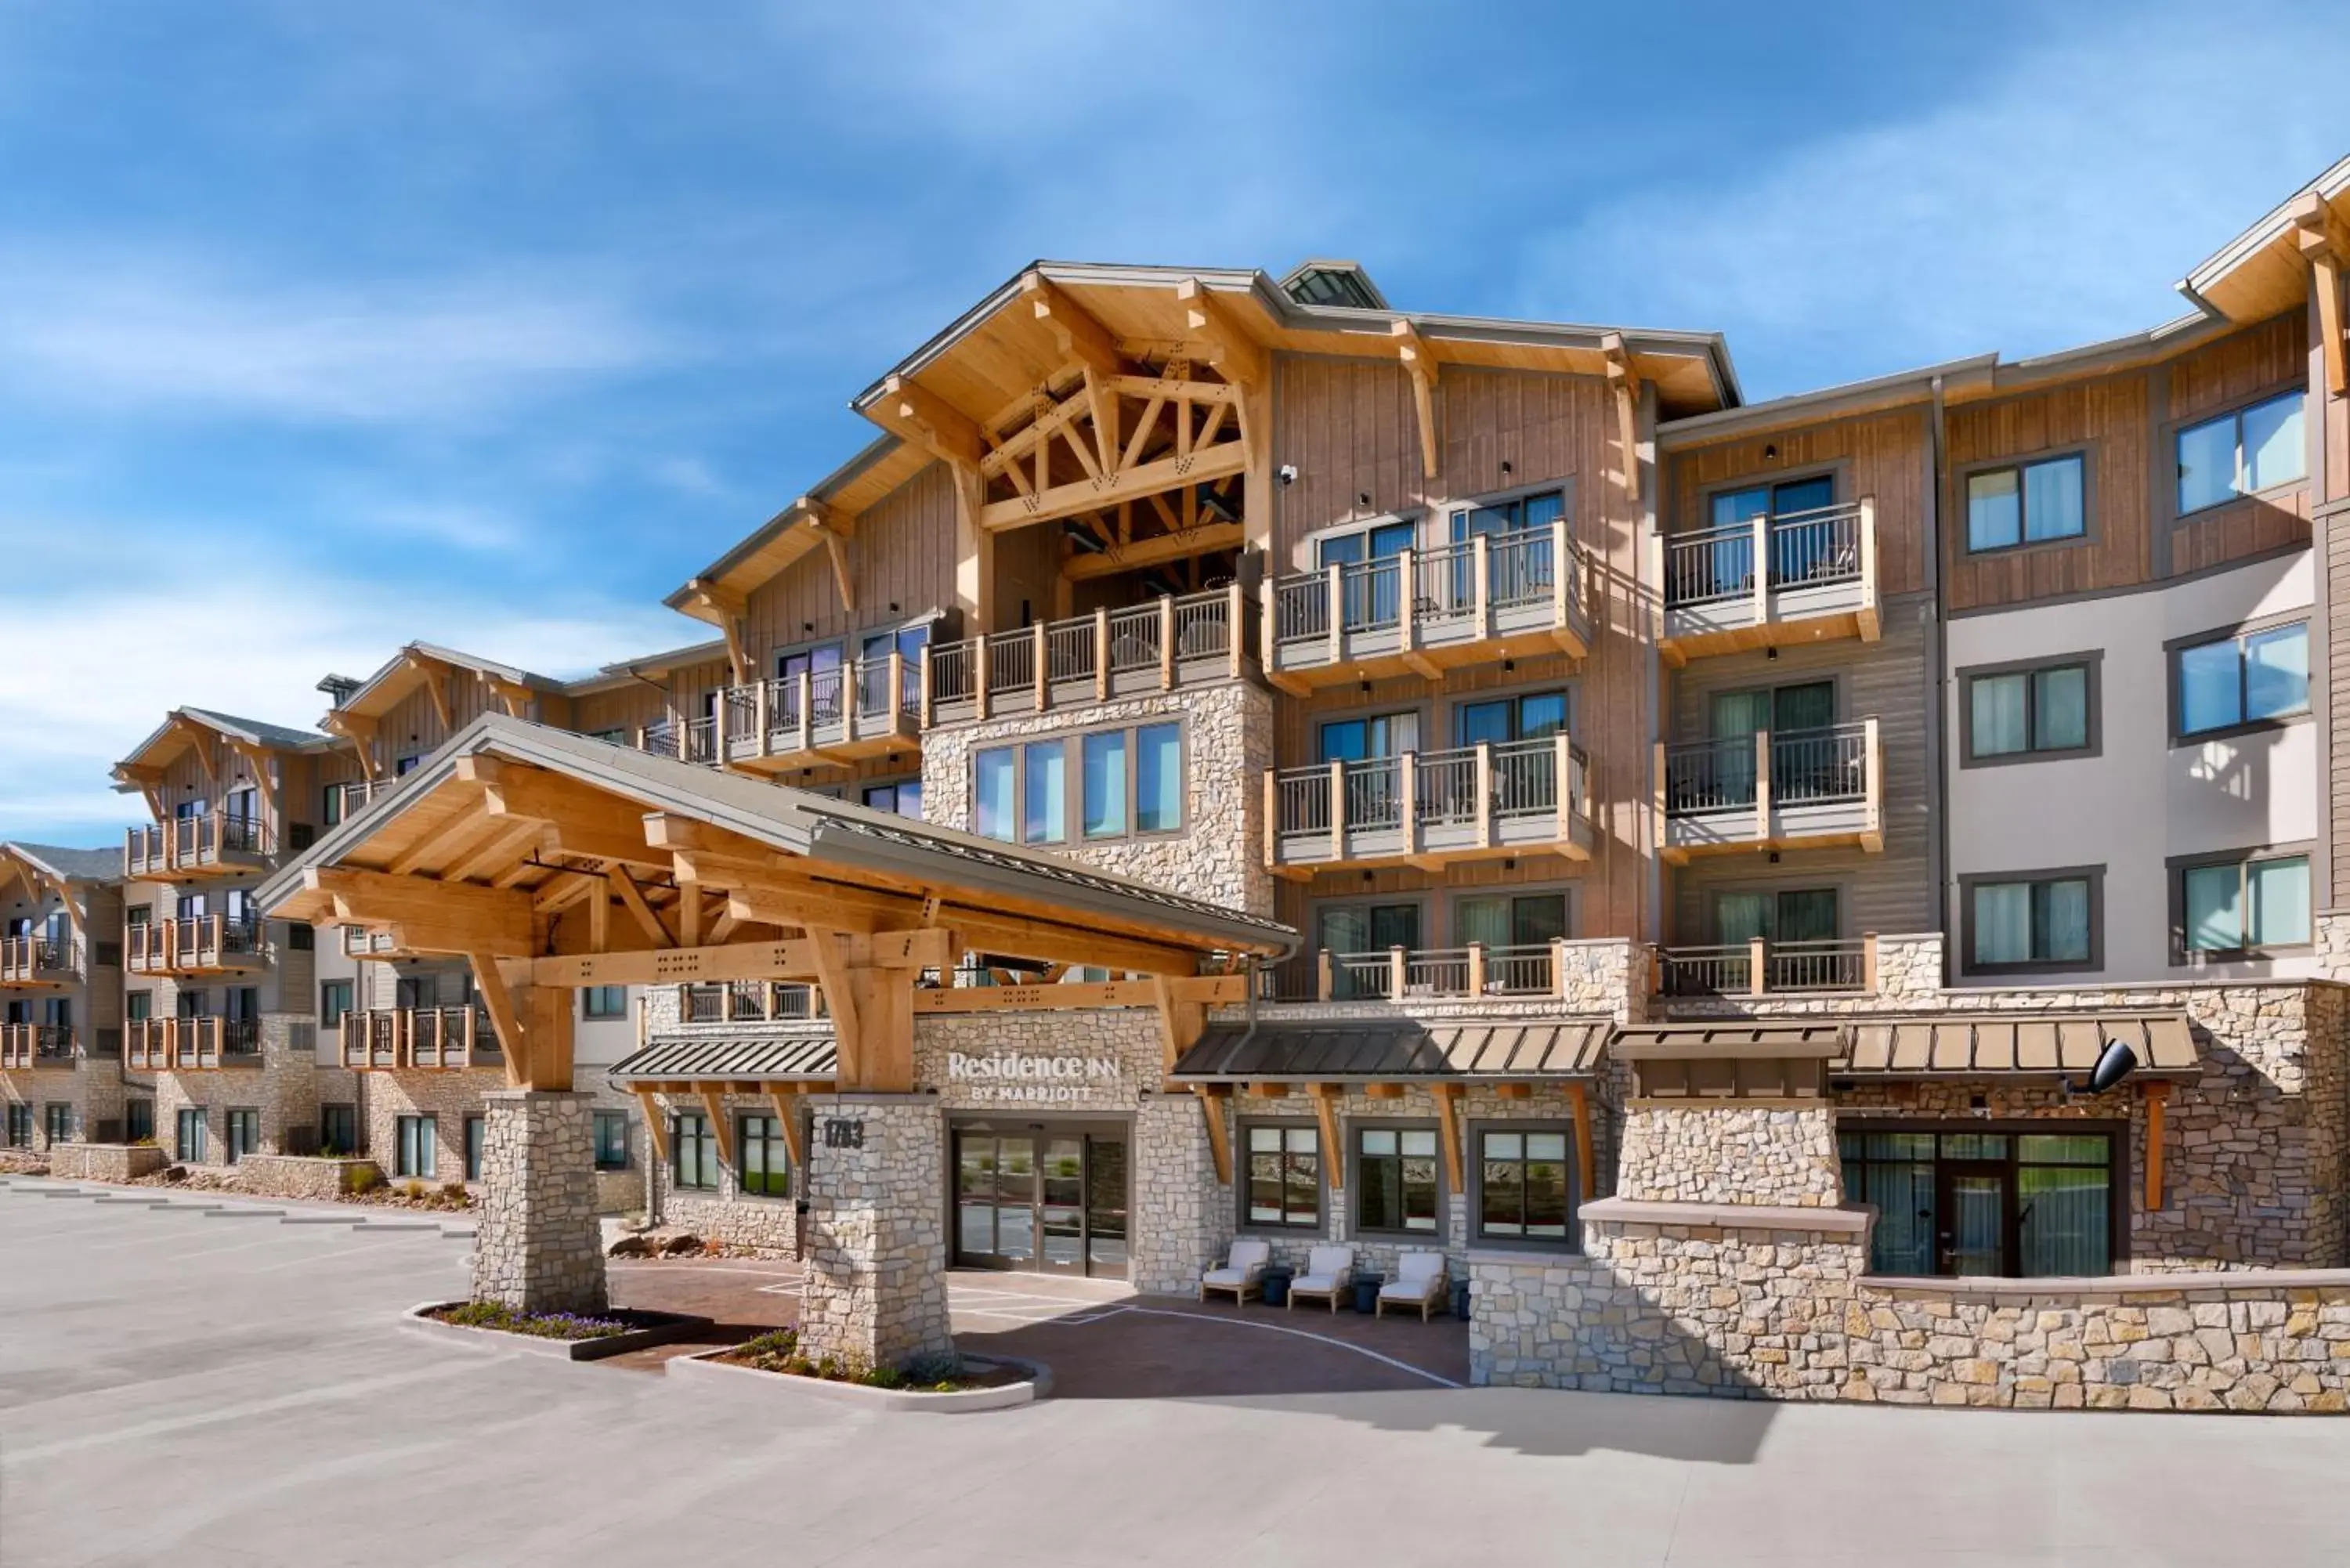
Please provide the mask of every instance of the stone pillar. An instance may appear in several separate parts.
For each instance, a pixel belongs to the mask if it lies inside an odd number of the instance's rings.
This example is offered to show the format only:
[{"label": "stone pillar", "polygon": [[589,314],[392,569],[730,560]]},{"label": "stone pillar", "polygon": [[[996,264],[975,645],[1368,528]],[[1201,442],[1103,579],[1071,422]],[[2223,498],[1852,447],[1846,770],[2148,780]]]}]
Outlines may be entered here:
[{"label": "stone pillar", "polygon": [[939,1100],[930,1096],[849,1094],[815,1098],[806,1174],[809,1224],[799,1331],[802,1352],[814,1359],[831,1357],[860,1366],[893,1366],[954,1354],[944,1276],[946,1267],[944,1127]]},{"label": "stone pillar", "polygon": [[503,1089],[484,1094],[485,1134],[481,1209],[473,1255],[473,1296],[527,1313],[600,1313],[608,1303],[596,1201],[588,1094]]}]

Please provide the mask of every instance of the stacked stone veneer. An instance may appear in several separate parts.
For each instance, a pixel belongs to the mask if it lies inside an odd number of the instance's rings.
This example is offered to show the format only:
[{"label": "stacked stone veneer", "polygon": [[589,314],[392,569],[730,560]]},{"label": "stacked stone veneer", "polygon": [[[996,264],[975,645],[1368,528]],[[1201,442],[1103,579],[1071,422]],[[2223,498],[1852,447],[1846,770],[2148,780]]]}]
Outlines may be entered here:
[{"label": "stacked stone veneer", "polygon": [[473,1261],[473,1297],[531,1313],[590,1313],[604,1310],[608,1298],[592,1168],[589,1096],[568,1092],[504,1090],[487,1095],[483,1194]]},{"label": "stacked stone veneer", "polygon": [[255,1155],[238,1162],[235,1182],[240,1189],[258,1194],[286,1199],[331,1201],[353,1192],[359,1184],[371,1185],[382,1175],[373,1159],[269,1155]]},{"label": "stacked stone veneer", "polygon": [[1636,1201],[1834,1207],[1841,1201],[1841,1168],[1831,1112],[1824,1105],[1816,1108],[1738,1107],[1705,1108],[1641,1107],[1624,1117],[1616,1195]]},{"label": "stacked stone veneer", "polygon": [[262,1015],[259,1063],[187,1072],[157,1072],[152,1078],[157,1139],[179,1160],[175,1141],[180,1110],[193,1107],[204,1112],[207,1127],[204,1164],[222,1167],[227,1163],[226,1110],[249,1107],[259,1111],[259,1151],[267,1154],[285,1154],[314,1135],[319,1119],[314,1021],[301,1014],[270,1013]]},{"label": "stacked stone veneer", "polygon": [[[808,1161],[809,1245],[803,1281],[799,1332],[802,1350],[813,1358],[833,1357],[857,1366],[894,1366],[953,1353],[946,1292],[943,1132],[937,1099],[924,1096],[845,1095],[813,1097],[814,1131]],[[833,1124],[855,1132],[837,1138],[827,1135]]]},{"label": "stacked stone veneer", "polygon": [[399,1069],[369,1072],[359,1095],[364,1109],[364,1147],[376,1154],[389,1177],[399,1148],[398,1122],[402,1116],[429,1116],[434,1118],[435,1171],[431,1178],[415,1178],[439,1185],[464,1179],[464,1123],[469,1116],[485,1116],[486,1097],[506,1086],[503,1069]]},{"label": "stacked stone veneer", "polygon": [[[656,1160],[655,1179],[660,1189],[660,1218],[661,1225],[733,1245],[794,1257],[799,1254],[797,1200],[806,1179],[805,1171],[794,1170],[789,1196],[743,1192],[737,1168],[722,1165],[718,1189],[681,1189],[674,1184],[672,1165]],[[727,1096],[722,1103],[731,1137],[742,1116],[775,1116],[774,1101],[764,1096]],[[706,1105],[699,1098],[664,1097],[661,1103],[670,1110],[706,1115]],[[642,1179],[636,1179],[638,1202],[641,1201]]]},{"label": "stacked stone veneer", "polygon": [[64,1179],[127,1182],[160,1170],[169,1162],[162,1150],[151,1145],[92,1144],[55,1145],[47,1151],[50,1174]]},{"label": "stacked stone veneer", "polygon": [[1263,772],[1272,764],[1274,727],[1270,692],[1245,680],[1193,686],[1177,691],[1080,704],[935,729],[925,735],[922,752],[924,809],[930,820],[955,828],[972,828],[972,753],[977,750],[1081,730],[1180,720],[1183,723],[1185,815],[1180,832],[1051,846],[1087,864],[1249,914],[1272,916],[1273,880],[1263,866]]}]

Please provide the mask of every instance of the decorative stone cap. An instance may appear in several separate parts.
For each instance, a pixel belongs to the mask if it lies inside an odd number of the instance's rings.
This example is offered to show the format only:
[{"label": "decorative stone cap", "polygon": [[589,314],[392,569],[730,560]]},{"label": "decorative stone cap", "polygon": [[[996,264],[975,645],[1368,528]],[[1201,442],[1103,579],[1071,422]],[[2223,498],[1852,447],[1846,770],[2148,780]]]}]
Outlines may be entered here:
[{"label": "decorative stone cap", "polygon": [[1816,1207],[1669,1202],[1606,1198],[1586,1203],[1577,1211],[1584,1224],[1643,1225],[1715,1229],[1773,1230],[1858,1235],[1866,1232],[1877,1210],[1868,1204]]},{"label": "decorative stone cap", "polygon": [[2261,1270],[2178,1272],[2087,1277],[1987,1278],[1946,1278],[1863,1275],[1858,1282],[1864,1287],[1906,1296],[2031,1298],[2066,1296],[2110,1297],[2234,1291],[2272,1294],[2280,1290],[2350,1290],[2350,1269],[2338,1270]]}]

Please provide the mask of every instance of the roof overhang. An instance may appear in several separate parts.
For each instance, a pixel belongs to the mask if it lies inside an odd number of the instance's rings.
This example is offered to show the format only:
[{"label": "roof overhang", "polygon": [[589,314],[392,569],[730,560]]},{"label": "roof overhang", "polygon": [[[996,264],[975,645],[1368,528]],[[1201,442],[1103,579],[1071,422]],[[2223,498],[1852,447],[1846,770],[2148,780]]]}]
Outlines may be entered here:
[{"label": "roof overhang", "polygon": [[309,752],[331,749],[339,743],[332,736],[273,727],[265,731],[226,715],[192,707],[177,708],[111,770],[117,791],[128,794],[151,783],[180,756],[214,737],[224,740],[257,764],[262,754],[271,752]]},{"label": "roof overhang", "polygon": [[2153,1078],[2194,1078],[2202,1072],[2201,1052],[2190,1020],[2185,1012],[2083,1011],[2029,1014],[1921,1014],[1852,1019],[1848,1050],[1830,1061],[1829,1073],[1834,1079],[1916,1080],[2071,1076],[2089,1074],[2108,1044],[2116,1040],[2134,1050],[2140,1075]]},{"label": "roof overhang", "polygon": [[2303,235],[2335,230],[2350,220],[2350,157],[2344,158],[2303,186],[2188,274],[2176,286],[2200,309],[2241,326],[2259,321],[2303,304],[2308,299],[2308,265]]},{"label": "roof overhang", "polygon": [[1361,1018],[1302,1021],[1261,1020],[1210,1026],[1167,1075],[1178,1083],[1334,1083],[1587,1080],[1596,1075],[1611,1025],[1606,1019],[1440,1020]]},{"label": "roof overhang", "polygon": [[607,1071],[607,1080],[616,1086],[638,1092],[685,1092],[712,1086],[754,1093],[783,1086],[829,1085],[836,1079],[838,1057],[837,1039],[827,1031],[774,1032],[749,1038],[689,1038],[657,1041],[622,1059]]}]

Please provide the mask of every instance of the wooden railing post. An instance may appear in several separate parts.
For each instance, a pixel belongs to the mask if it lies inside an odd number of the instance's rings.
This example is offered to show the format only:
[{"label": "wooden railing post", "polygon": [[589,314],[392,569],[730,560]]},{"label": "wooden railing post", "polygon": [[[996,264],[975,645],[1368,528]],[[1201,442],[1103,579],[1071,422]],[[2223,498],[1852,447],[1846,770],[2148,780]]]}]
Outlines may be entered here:
[{"label": "wooden railing post", "polygon": [[1770,518],[1767,513],[1756,515],[1752,524],[1753,624],[1759,627],[1768,624],[1770,618]]},{"label": "wooden railing post", "polygon": [[1270,871],[1278,865],[1278,848],[1280,827],[1278,819],[1279,794],[1276,771],[1268,767],[1263,774],[1263,857],[1265,867]]},{"label": "wooden railing post", "polygon": [[1467,949],[1467,980],[1466,995],[1471,998],[1481,998],[1485,992],[1487,961],[1485,946],[1481,942],[1471,942]]},{"label": "wooden railing post", "polygon": [[1481,742],[1477,744],[1475,756],[1476,826],[1476,844],[1479,848],[1489,848],[1492,843],[1492,750],[1490,742]]},{"label": "wooden railing post", "polygon": [[1771,838],[1771,762],[1772,758],[1771,732],[1766,729],[1756,731],[1754,743],[1756,836],[1759,843]]},{"label": "wooden railing post", "polygon": [[935,703],[935,688],[933,649],[926,640],[920,650],[920,666],[919,723],[925,732],[932,726]]},{"label": "wooden railing post", "polygon": [[812,748],[811,728],[813,723],[813,672],[804,668],[796,677],[798,707],[797,726],[797,751],[804,753]]},{"label": "wooden railing post", "polygon": [[1870,832],[1882,835],[1882,778],[1883,771],[1878,718],[1872,716],[1864,721],[1866,817]]},{"label": "wooden railing post", "polygon": [[1327,659],[1332,665],[1344,661],[1344,589],[1342,566],[1335,563],[1326,567],[1327,592]]},{"label": "wooden railing post", "polygon": [[1401,1001],[1406,993],[1408,963],[1407,950],[1400,946],[1392,946],[1389,950],[1389,986],[1388,996],[1391,1001]]},{"label": "wooden railing post", "polygon": [[1226,623],[1225,635],[1229,678],[1238,680],[1243,671],[1243,622],[1245,597],[1239,583],[1236,579],[1227,586]]},{"label": "wooden railing post", "polygon": [[1334,988],[1334,979],[1332,956],[1326,949],[1317,950],[1317,973],[1316,994],[1318,1002],[1329,1002],[1332,998]]},{"label": "wooden railing post", "polygon": [[1097,609],[1094,616],[1094,653],[1096,696],[1097,701],[1107,701],[1111,693],[1111,643],[1109,613],[1105,606]]},{"label": "wooden railing post", "polygon": [[1160,682],[1162,691],[1171,691],[1176,683],[1176,634],[1177,620],[1172,596],[1161,595],[1159,602],[1159,633]]},{"label": "wooden railing post", "polygon": [[1749,993],[1755,996],[1763,995],[1767,989],[1765,981],[1766,958],[1766,943],[1763,938],[1758,936],[1749,939],[1750,978]]},{"label": "wooden railing post", "polygon": [[1415,551],[1407,547],[1396,556],[1399,582],[1398,597],[1399,649],[1405,652],[1413,651],[1418,646],[1417,628]]},{"label": "wooden railing post", "polygon": [[1405,751],[1398,759],[1398,788],[1400,815],[1400,827],[1405,855],[1417,855],[1419,850],[1419,826],[1417,810],[1416,753]]},{"label": "wooden railing post", "polygon": [[886,733],[895,733],[904,704],[905,662],[903,653],[894,649],[889,656],[887,687],[888,711]]},{"label": "wooden railing post", "polygon": [[1327,809],[1331,859],[1335,862],[1345,859],[1346,807],[1344,762],[1333,761],[1328,765],[1328,792]]},{"label": "wooden railing post", "polygon": [[1490,535],[1479,534],[1471,541],[1472,560],[1473,613],[1476,638],[1482,639],[1492,635],[1491,617]]},{"label": "wooden railing post", "polygon": [[1864,934],[1862,947],[1862,990],[1874,994],[1878,989],[1878,939],[1876,932]]},{"label": "wooden railing post", "polygon": [[[754,716],[756,732],[754,745],[754,753],[761,758],[768,756],[771,751],[772,691],[769,681],[763,678],[757,681],[754,689]],[[923,652],[927,667],[928,648]]]},{"label": "wooden railing post", "polygon": [[687,761],[690,753],[690,738],[692,722],[690,713],[681,707],[677,712],[674,733],[675,753],[678,760]]},{"label": "wooden railing post", "polygon": [[1050,705],[1049,639],[1047,624],[1040,619],[1032,625],[1032,653],[1035,710],[1040,712],[1047,711]]},{"label": "wooden railing post", "polygon": [[1573,801],[1572,745],[1568,733],[1563,730],[1555,733],[1553,749],[1555,774],[1554,789],[1557,835],[1562,842],[1572,842],[1575,813]]},{"label": "wooden railing post", "polygon": [[973,663],[972,675],[975,717],[983,720],[989,716],[989,687],[991,655],[989,638],[984,632],[968,643]]},{"label": "wooden railing post", "polygon": [[1655,742],[1653,752],[1653,806],[1655,846],[1660,851],[1667,846],[1669,816],[1669,762],[1666,744],[1661,741]]},{"label": "wooden railing post", "polygon": [[1862,607],[1858,617],[1863,641],[1876,641],[1879,634],[1880,618],[1876,516],[1873,496],[1864,496],[1859,504],[1857,557],[1862,585]]},{"label": "wooden railing post", "polygon": [[1564,1001],[1567,993],[1565,954],[1565,940],[1562,937],[1554,937],[1550,943],[1550,952],[1552,977],[1551,988],[1554,998]]},{"label": "wooden railing post", "polygon": [[1276,669],[1275,649],[1276,643],[1276,607],[1278,597],[1274,576],[1269,570],[1262,581],[1260,589],[1261,609],[1260,633],[1261,664],[1263,670],[1269,673]]},{"label": "wooden railing post", "polygon": [[1565,519],[1562,516],[1554,519],[1550,525],[1553,557],[1553,608],[1555,631],[1572,628],[1569,607],[1574,599],[1570,588],[1570,577],[1575,576],[1575,561],[1571,553]]}]

